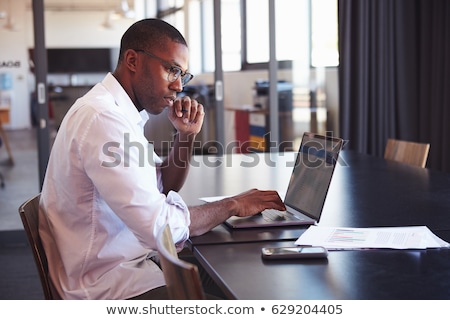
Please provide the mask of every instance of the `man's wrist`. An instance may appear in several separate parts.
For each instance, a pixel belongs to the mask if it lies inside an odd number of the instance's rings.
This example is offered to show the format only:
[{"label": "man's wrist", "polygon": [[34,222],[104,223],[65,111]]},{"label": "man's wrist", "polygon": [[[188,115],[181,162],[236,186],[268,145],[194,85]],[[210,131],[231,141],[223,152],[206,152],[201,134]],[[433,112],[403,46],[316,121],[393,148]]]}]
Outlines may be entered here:
[{"label": "man's wrist", "polygon": [[196,134],[192,133],[186,134],[187,133],[182,133],[178,131],[176,134],[178,137],[178,141],[181,142],[193,142],[195,140]]}]

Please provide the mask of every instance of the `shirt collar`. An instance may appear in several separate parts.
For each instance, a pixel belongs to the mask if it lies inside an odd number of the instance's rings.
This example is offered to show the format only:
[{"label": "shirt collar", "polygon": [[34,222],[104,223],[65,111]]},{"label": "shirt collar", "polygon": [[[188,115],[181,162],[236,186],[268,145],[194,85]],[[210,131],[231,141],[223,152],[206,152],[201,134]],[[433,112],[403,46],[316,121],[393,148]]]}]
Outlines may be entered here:
[{"label": "shirt collar", "polygon": [[110,73],[108,73],[103,80],[102,84],[114,98],[116,105],[120,106],[129,118],[135,123],[139,125],[143,128],[145,124],[149,118],[147,111],[143,110],[139,112],[136,107],[133,103],[129,96],[114,76]]},{"label": "shirt collar", "polygon": [[144,108],[140,113],[139,111],[140,118],[141,116],[141,122],[140,120],[139,125],[143,128],[145,124],[149,119],[149,115],[148,113]]}]

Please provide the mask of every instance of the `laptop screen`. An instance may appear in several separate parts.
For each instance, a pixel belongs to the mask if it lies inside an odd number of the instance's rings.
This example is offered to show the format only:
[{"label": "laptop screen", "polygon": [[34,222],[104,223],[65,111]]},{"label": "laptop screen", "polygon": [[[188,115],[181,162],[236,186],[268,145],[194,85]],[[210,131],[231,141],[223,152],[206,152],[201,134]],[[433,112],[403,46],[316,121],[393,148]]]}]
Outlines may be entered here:
[{"label": "laptop screen", "polygon": [[337,162],[339,153],[342,147],[342,139],[318,135],[313,133],[304,133],[291,178],[284,201],[286,205],[316,220],[319,219],[326,197],[334,169]]}]

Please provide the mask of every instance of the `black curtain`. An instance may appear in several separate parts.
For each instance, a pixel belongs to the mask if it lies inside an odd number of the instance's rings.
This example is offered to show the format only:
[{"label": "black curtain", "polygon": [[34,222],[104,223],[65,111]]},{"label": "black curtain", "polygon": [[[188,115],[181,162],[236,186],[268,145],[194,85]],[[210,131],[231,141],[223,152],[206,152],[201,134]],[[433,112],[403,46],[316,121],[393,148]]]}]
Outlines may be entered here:
[{"label": "black curtain", "polygon": [[338,0],[340,64],[339,68],[340,134],[343,138],[349,140],[348,148],[357,151],[378,156],[383,156],[385,145],[388,138],[431,143],[430,152],[427,164],[427,168],[450,172],[450,1],[446,0]]}]

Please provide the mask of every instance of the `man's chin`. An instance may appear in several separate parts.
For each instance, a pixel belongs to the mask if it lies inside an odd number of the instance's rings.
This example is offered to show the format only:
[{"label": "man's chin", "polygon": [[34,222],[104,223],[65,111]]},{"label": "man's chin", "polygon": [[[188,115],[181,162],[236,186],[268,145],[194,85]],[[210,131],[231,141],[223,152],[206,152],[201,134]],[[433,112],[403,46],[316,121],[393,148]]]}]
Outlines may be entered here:
[{"label": "man's chin", "polygon": [[154,110],[156,109],[146,109],[146,111],[150,114],[154,115],[158,115],[162,113],[164,110],[168,108],[167,104],[166,106],[165,106],[160,109]]}]

